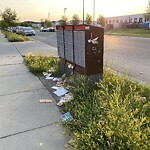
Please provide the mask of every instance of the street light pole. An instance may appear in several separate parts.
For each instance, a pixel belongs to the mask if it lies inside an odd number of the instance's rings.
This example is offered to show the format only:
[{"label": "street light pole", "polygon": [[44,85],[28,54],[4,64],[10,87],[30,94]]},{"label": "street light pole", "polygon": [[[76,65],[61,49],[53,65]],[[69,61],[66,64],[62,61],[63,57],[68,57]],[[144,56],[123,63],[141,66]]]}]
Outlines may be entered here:
[{"label": "street light pole", "polygon": [[65,17],[65,12],[67,9],[68,8],[64,8],[64,15]]},{"label": "street light pole", "polygon": [[84,23],[84,0],[83,1],[83,25]]},{"label": "street light pole", "polygon": [[48,13],[48,18],[50,21],[50,13]]},{"label": "street light pole", "polygon": [[95,25],[95,0],[93,0],[93,25]]}]

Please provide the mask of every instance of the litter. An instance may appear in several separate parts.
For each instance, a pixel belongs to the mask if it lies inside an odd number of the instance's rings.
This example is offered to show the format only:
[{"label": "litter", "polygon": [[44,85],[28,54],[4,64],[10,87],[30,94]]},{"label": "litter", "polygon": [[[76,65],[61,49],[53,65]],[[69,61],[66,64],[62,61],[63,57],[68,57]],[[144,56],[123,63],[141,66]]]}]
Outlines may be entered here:
[{"label": "litter", "polygon": [[59,85],[59,87],[64,85],[64,83],[60,81],[61,82],[57,82],[56,86],[58,87]]},{"label": "litter", "polygon": [[62,78],[62,80],[66,78],[66,74],[63,74],[61,78]]},{"label": "litter", "polygon": [[74,67],[74,66],[70,64],[69,63],[68,68],[73,69]]},{"label": "litter", "polygon": [[52,86],[51,88],[56,90],[60,88],[62,88],[57,86]]},{"label": "litter", "polygon": [[50,72],[54,72],[55,71],[54,68],[51,68],[47,71]]},{"label": "litter", "polygon": [[43,72],[43,75],[46,76],[49,74],[47,72]]},{"label": "litter", "polygon": [[54,78],[53,81],[61,81],[61,79],[59,78]]},{"label": "litter", "polygon": [[47,99],[40,99],[40,103],[50,103],[54,101]]},{"label": "litter", "polygon": [[61,106],[65,103],[70,101],[73,100],[73,95],[70,93],[66,94],[64,97],[60,98],[60,100],[57,104],[57,106]]},{"label": "litter", "polygon": [[55,77],[53,77],[45,76],[47,77],[44,79],[51,80]]},{"label": "litter", "polygon": [[69,113],[71,112],[68,112],[60,116],[60,119],[63,124],[64,124],[73,120],[73,118],[71,114]]},{"label": "litter", "polygon": [[58,96],[60,96],[64,95],[69,92],[69,91],[61,87],[62,88],[58,88],[55,92],[52,92]]}]

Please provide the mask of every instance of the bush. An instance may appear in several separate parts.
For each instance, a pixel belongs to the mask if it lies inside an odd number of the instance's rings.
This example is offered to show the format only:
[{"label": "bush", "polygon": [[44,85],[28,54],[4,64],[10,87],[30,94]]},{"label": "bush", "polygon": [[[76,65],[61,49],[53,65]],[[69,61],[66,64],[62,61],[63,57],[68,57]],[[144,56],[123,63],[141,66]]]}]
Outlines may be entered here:
[{"label": "bush", "polygon": [[30,71],[36,73],[41,73],[45,71],[47,71],[52,67],[53,67],[55,71],[54,74],[55,75],[57,75],[58,71],[58,59],[51,56],[43,56],[39,54],[35,54],[35,55],[31,53],[28,54],[28,55],[24,57],[24,60]]},{"label": "bush", "polygon": [[7,38],[9,42],[21,42],[28,41],[31,40],[27,37],[22,35],[15,34],[17,33],[7,32],[2,32],[4,33],[6,38]]},{"label": "bush", "polygon": [[135,150],[148,150],[150,147],[150,138],[149,140],[150,132],[150,90],[146,87],[139,85],[124,78],[114,75],[107,71],[105,71],[104,75],[103,80],[98,83],[96,88],[90,88],[86,83],[86,78],[81,76],[75,80],[77,81],[69,84],[75,88],[71,91],[74,95],[74,100],[64,105],[64,111],[70,111],[73,116],[74,120],[68,124],[68,125],[73,132],[74,138],[73,142],[74,146],[74,149],[87,150],[98,150],[102,149],[107,150],[128,150],[126,149]]}]

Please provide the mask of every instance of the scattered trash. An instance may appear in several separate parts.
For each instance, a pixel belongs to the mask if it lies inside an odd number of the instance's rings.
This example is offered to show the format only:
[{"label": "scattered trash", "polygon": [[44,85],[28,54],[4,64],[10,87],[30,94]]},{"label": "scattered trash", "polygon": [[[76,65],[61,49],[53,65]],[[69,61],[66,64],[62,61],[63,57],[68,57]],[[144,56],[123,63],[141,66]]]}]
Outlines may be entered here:
[{"label": "scattered trash", "polygon": [[55,71],[54,68],[51,68],[47,71],[50,72],[51,72],[51,73]]},{"label": "scattered trash", "polygon": [[44,79],[51,80],[55,77],[53,77],[45,76],[47,77]]},{"label": "scattered trash", "polygon": [[52,100],[48,99],[40,99],[40,103],[49,103],[54,102]]},{"label": "scattered trash", "polygon": [[64,124],[73,120],[73,118],[71,114],[69,113],[71,112],[68,112],[60,116],[60,119],[63,124]]},{"label": "scattered trash", "polygon": [[61,78],[54,78],[53,81],[61,81]]},{"label": "scattered trash", "polygon": [[57,82],[56,86],[59,87],[64,85],[65,84],[61,81],[59,82]]},{"label": "scattered trash", "polygon": [[69,91],[65,89],[62,87],[58,88],[55,92],[52,92],[58,96],[60,96],[64,95],[69,92]]},{"label": "scattered trash", "polygon": [[56,89],[60,88],[62,87],[54,86],[50,88],[53,88],[51,89],[58,90]]},{"label": "scattered trash", "polygon": [[74,67],[74,66],[70,64],[69,63],[68,68],[73,69]]},{"label": "scattered trash", "polygon": [[63,74],[61,78],[62,78],[62,80],[66,78],[66,74]]},{"label": "scattered trash", "polygon": [[49,74],[47,72],[43,72],[43,75],[46,76]]},{"label": "scattered trash", "polygon": [[73,95],[70,93],[66,94],[65,95],[65,96],[61,98],[60,99],[60,100],[57,104],[57,106],[61,106],[65,103],[70,101],[73,100]]}]

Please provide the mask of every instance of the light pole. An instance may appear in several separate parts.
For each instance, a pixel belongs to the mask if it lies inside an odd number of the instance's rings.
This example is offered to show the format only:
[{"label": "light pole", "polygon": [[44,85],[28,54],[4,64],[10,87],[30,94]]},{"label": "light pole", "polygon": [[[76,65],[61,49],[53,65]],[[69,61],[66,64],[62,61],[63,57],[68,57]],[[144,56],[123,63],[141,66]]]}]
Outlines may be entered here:
[{"label": "light pole", "polygon": [[68,8],[64,8],[64,15],[65,17],[65,12],[67,9]]},{"label": "light pole", "polygon": [[95,0],[93,0],[93,25],[95,25]]},{"label": "light pole", "polygon": [[83,25],[84,23],[84,0],[83,1]]},{"label": "light pole", "polygon": [[48,13],[48,18],[50,21],[50,13]]}]

